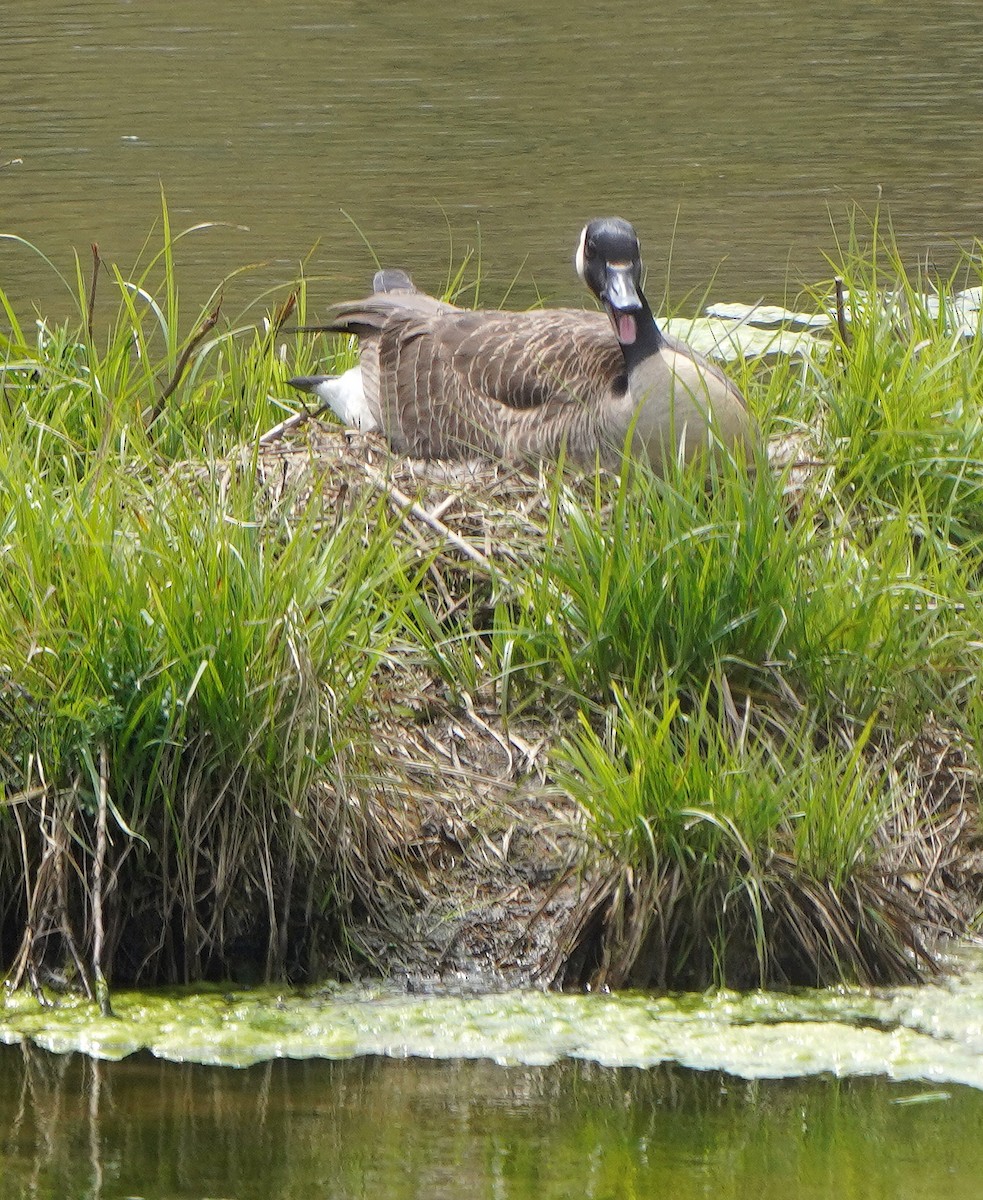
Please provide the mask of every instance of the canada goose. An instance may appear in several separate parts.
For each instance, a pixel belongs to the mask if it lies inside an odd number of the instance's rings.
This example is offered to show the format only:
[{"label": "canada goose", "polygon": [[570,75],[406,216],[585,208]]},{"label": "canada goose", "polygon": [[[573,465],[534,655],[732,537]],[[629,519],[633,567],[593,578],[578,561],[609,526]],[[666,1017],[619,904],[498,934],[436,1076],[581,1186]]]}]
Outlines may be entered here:
[{"label": "canada goose", "polygon": [[648,458],[656,471],[678,453],[687,461],[711,443],[745,451],[751,439],[752,424],[743,397],[722,371],[685,344],[660,332],[642,291],[640,247],[632,226],[619,218],[592,219],[583,229],[575,258],[578,274],[608,314],[565,309],[518,312],[460,309],[417,291],[404,271],[377,272],[371,297],[334,306],[325,324],[305,329],[353,334],[359,338],[360,365],[338,376],[296,376],[289,384],[317,396],[347,424],[365,430],[380,428],[397,452],[420,458],[458,458],[475,455],[507,460],[556,458],[562,451],[581,462],[618,463],[631,430],[631,453]]}]

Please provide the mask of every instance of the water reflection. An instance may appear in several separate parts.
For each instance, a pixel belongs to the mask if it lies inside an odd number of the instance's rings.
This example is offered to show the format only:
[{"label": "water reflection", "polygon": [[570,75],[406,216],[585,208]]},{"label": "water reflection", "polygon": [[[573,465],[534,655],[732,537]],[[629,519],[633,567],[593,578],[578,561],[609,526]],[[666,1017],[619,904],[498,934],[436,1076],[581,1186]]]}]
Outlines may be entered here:
[{"label": "water reflection", "polygon": [[714,1073],[691,1074],[676,1068],[611,1070],[571,1061],[546,1068],[502,1068],[486,1062],[360,1059],[340,1063],[278,1060],[244,1070],[166,1063],[142,1053],[120,1063],[50,1055],[28,1045],[0,1048],[0,1177],[5,1200],[27,1197],[122,1197],[353,1198],[535,1197],[540,1200],[651,1195],[782,1198],[965,1198],[977,1196],[983,1164],[983,1094],[956,1087],[922,1105],[895,1102],[923,1090],[879,1081],[746,1083]]}]

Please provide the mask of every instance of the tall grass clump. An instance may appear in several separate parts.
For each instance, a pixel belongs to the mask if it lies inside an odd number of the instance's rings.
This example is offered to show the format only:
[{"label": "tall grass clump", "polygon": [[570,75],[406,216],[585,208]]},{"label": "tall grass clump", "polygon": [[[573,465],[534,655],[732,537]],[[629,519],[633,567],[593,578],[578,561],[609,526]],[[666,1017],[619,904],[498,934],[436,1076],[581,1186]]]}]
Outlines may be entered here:
[{"label": "tall grass clump", "polygon": [[337,513],[270,497],[258,484],[256,457],[230,472],[216,460],[285,415],[268,398],[285,369],[270,337],[287,306],[261,327],[222,328],[210,315],[182,328],[169,225],[164,209],[164,246],[132,277],[113,271],[119,309],[109,321],[91,298],[109,273],[104,264],[78,286],[81,326],[23,328],[7,299],[0,299],[11,330],[0,338],[0,842],[0,947],[15,981],[67,975],[96,993],[102,979],[161,981],[229,976],[278,977],[315,972],[351,915],[351,864],[345,840],[365,841],[342,798],[348,763],[368,740],[365,691],[399,621],[414,579],[383,504],[353,500]]},{"label": "tall grass clump", "polygon": [[289,338],[279,332],[288,318],[303,320],[306,294],[303,283],[264,312],[229,318],[224,309],[224,282],[203,302],[191,307],[181,293],[175,261],[176,248],[187,239],[207,235],[208,224],[173,233],[165,201],[159,227],[148,238],[138,262],[128,272],[104,261],[93,244],[91,263],[77,258],[74,279],[62,276],[40,250],[21,239],[7,237],[58,277],[76,318],[56,324],[42,317],[27,323],[0,290],[0,308],[10,332],[0,337],[0,362],[4,383],[4,418],[9,440],[25,448],[35,441],[38,454],[50,453],[48,471],[80,474],[92,453],[120,463],[153,458],[162,462],[226,454],[288,415],[275,398],[287,373],[282,357],[289,339],[296,354],[303,353],[300,334]]},{"label": "tall grass clump", "polygon": [[782,502],[764,463],[762,472],[748,471],[742,463],[721,463],[712,488],[707,488],[701,471],[681,469],[660,480],[639,468],[614,481],[599,479],[590,494],[557,480],[542,552],[522,582],[518,595],[500,614],[500,626],[522,649],[512,657],[511,669],[538,674],[586,702],[617,685],[633,695],[645,695],[665,673],[677,678],[702,678],[715,662],[728,662],[736,672],[771,661],[787,620],[787,580],[795,571],[798,545],[794,534],[776,542],[784,521]]},{"label": "tall grass clump", "polygon": [[751,720],[753,709],[729,710],[720,692],[707,689],[693,700],[665,681],[659,705],[640,705],[617,693],[600,730],[587,722],[560,747],[559,778],[582,805],[590,832],[617,865],[590,898],[586,928],[578,932],[577,976],[605,986],[704,986],[709,980],[744,985],[783,982],[815,984],[835,979],[915,978],[925,952],[912,932],[910,908],[877,877],[888,842],[884,832],[899,792],[895,765],[869,748],[870,725],[852,739],[830,740],[804,717],[788,722]]},{"label": "tall grass clump", "polygon": [[686,469],[656,480],[640,469],[588,494],[557,483],[543,547],[497,614],[498,673],[517,703],[547,687],[558,702],[588,709],[617,688],[640,701],[659,694],[664,678],[699,692],[707,679],[723,675],[734,692],[812,707],[825,721],[865,723],[872,715],[910,730],[924,709],[942,702],[972,661],[965,651],[975,633],[966,608],[971,590],[964,572],[911,534],[910,520],[858,526],[856,509],[845,513],[818,491],[807,490],[790,506],[785,476],[762,461],[749,471],[740,463],[722,463],[710,489],[701,475]]},{"label": "tall grass clump", "polygon": [[[346,917],[339,852],[340,809],[322,785],[359,731],[359,708],[378,656],[385,652],[406,583],[381,513],[354,512],[325,537],[311,516],[288,526],[260,515],[250,489],[240,485],[223,494],[210,481],[172,479],[154,488],[115,473],[55,496],[22,479],[3,481],[3,568],[7,582],[0,601],[0,649],[5,707],[3,770],[8,835],[18,844],[27,894],[3,898],[26,920],[21,962],[36,962],[47,937],[83,946],[95,884],[101,874],[105,957],[117,978],[210,978],[234,970],[237,956],[264,964],[266,975],[304,969],[307,926],[329,928]],[[100,836],[106,858],[96,866]]]},{"label": "tall grass clump", "polygon": [[[857,613],[881,611],[866,641],[888,647],[873,682],[883,681],[896,697],[913,694],[922,711],[931,709],[957,728],[968,729],[973,720],[970,702],[978,675],[975,647],[978,624],[983,543],[983,329],[979,308],[981,275],[978,258],[967,259],[946,278],[925,270],[907,271],[891,235],[883,236],[876,220],[866,229],[854,223],[836,268],[844,289],[845,309],[834,329],[832,350],[807,390],[785,393],[784,408],[809,422],[810,452],[819,466],[812,493],[818,497],[817,514],[839,541],[839,551],[860,564],[870,595],[858,598]],[[816,300],[832,311],[834,304],[832,284]]]},{"label": "tall grass clump", "polygon": [[855,222],[834,266],[842,302],[838,305],[834,283],[815,289],[808,300],[832,315],[829,353],[809,367],[801,386],[780,383],[774,395],[783,417],[808,431],[811,456],[822,465],[828,505],[854,517],[856,532],[893,520],[907,526],[910,537],[926,541],[939,556],[967,552],[978,557],[983,520],[983,340],[977,304],[981,277],[978,260],[968,259],[947,276],[906,268],[890,235],[883,236],[876,220],[867,230]]}]

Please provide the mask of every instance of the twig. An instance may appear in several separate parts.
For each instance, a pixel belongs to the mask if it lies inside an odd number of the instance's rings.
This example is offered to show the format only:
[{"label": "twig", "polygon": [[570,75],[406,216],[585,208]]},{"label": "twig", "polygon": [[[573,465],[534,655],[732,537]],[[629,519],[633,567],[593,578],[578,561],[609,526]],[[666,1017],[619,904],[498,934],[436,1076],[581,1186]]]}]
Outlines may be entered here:
[{"label": "twig", "polygon": [[107,841],[108,783],[108,757],[105,745],[101,745],[99,751],[99,778],[96,841],[96,851],[93,866],[92,897],[93,925],[93,973],[97,1000],[103,1017],[113,1016],[109,992],[102,968],[102,958],[104,939],[103,910],[103,870],[105,862]]},{"label": "twig", "polygon": [[274,426],[261,435],[259,439],[259,445],[263,446],[268,445],[280,439],[287,433],[297,428],[311,419],[319,416],[329,408],[326,404],[315,410],[306,408]]},{"label": "twig", "polygon": [[215,308],[203,321],[199,328],[188,342],[180,356],[172,376],[153,409],[148,423],[148,427],[153,425],[160,416],[167,401],[177,388],[193,352],[217,323],[222,305],[221,295]]},{"label": "twig", "polygon": [[72,794],[55,798],[55,802],[62,798],[67,801],[66,809],[67,815],[60,820],[57,841],[55,824],[56,814],[52,810],[52,831],[49,837],[49,843],[54,854],[54,867],[56,879],[57,904],[61,934],[68,948],[88,1000],[93,1000],[95,995],[88,971],[78,948],[70,916],[69,885],[66,875],[66,861],[71,861],[67,847],[73,839],[72,815],[75,810]]},{"label": "twig", "polygon": [[507,760],[507,774],[512,777],[515,764],[509,740],[480,718],[475,710],[472,698],[467,692],[461,692],[461,698],[468,716],[474,725],[495,740],[504,752]]},{"label": "twig", "polygon": [[93,334],[97,282],[101,263],[98,244],[93,241],[91,248],[93,262],[92,273],[88,297],[87,318],[87,331],[90,342]]},{"label": "twig", "polygon": [[493,573],[492,564],[483,554],[454,532],[442,522],[404,494],[394,485],[385,481],[369,465],[363,464],[363,469],[374,486],[389,497],[394,508],[402,514],[410,516],[431,528],[462,554],[491,574]]},{"label": "twig", "polygon": [[7,977],[7,981],[14,990],[20,987],[29,964],[33,942],[33,932],[35,920],[35,912],[32,889],[30,885],[30,856],[26,832],[20,812],[15,807],[14,816],[18,830],[23,871],[22,872],[25,891],[25,929],[20,952],[15,963]]},{"label": "twig", "polygon": [[14,805],[28,803],[40,798],[45,794],[46,788],[39,786],[32,789],[22,791],[8,795],[3,798],[3,807],[12,809]]}]

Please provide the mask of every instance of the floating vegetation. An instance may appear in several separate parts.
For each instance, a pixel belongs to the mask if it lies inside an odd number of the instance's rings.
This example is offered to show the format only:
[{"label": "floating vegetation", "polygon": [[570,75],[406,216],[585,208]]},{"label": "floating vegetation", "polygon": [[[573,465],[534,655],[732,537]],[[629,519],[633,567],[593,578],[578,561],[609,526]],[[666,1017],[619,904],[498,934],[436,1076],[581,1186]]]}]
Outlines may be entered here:
[{"label": "floating vegetation", "polygon": [[933,984],[882,991],[844,988],[792,994],[720,991],[699,995],[509,993],[411,996],[390,987],[339,986],[321,994],[267,989],[153,994],[115,993],[115,1019],[100,1018],[91,1005],[76,999],[45,1009],[25,994],[8,1000],[0,1011],[0,1041],[13,1042],[25,1037],[51,1052],[78,1050],[98,1058],[119,1059],[143,1048],[164,1059],[241,1067],[278,1057],[341,1059],[364,1055],[441,1058],[489,1058],[501,1064],[542,1065],[573,1057],[613,1066],[649,1067],[671,1062],[696,1070],[718,1070],[749,1079],[811,1075],[883,1075],[895,1080],[924,1080],[983,1088],[983,972],[977,955],[964,961],[961,974]]}]

